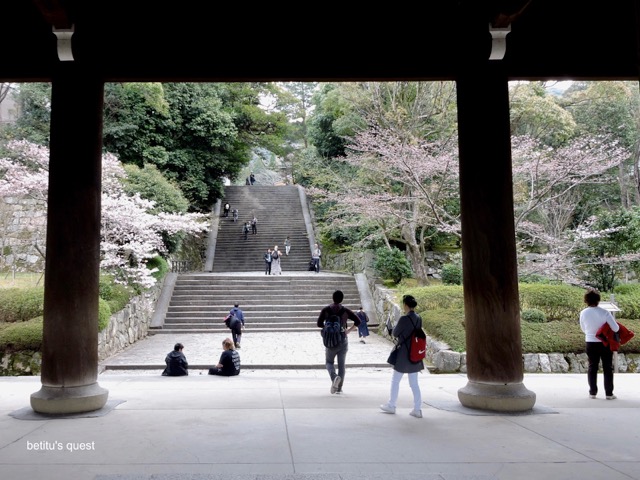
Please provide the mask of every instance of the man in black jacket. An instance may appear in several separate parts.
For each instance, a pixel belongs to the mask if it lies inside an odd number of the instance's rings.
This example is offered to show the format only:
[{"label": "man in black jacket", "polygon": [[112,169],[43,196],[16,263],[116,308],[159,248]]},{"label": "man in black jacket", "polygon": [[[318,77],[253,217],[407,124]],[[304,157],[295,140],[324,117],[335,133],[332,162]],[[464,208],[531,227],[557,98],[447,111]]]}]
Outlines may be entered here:
[{"label": "man in black jacket", "polygon": [[272,259],[271,250],[267,249],[266,253],[264,254],[265,270],[265,275],[271,275],[271,271]]},{"label": "man in black jacket", "polygon": [[[320,313],[317,322],[317,326],[322,329],[327,319],[333,315],[336,315],[340,317],[343,333],[343,339],[341,343],[334,347],[325,347],[325,365],[331,380],[331,393],[342,393],[342,387],[344,380],[345,372],[346,356],[348,349],[348,340],[347,335],[361,323],[357,315],[351,310],[345,307],[341,303],[344,298],[343,292],[337,289],[333,294],[333,303],[323,308]],[[334,362],[337,355],[338,362],[338,371],[336,375]],[[347,329],[347,322],[349,319],[353,321],[353,325]]]},{"label": "man in black jacket", "polygon": [[166,367],[162,374],[164,376],[181,376],[188,375],[188,364],[183,351],[184,346],[180,343],[176,343],[173,351],[168,353],[165,359]]}]

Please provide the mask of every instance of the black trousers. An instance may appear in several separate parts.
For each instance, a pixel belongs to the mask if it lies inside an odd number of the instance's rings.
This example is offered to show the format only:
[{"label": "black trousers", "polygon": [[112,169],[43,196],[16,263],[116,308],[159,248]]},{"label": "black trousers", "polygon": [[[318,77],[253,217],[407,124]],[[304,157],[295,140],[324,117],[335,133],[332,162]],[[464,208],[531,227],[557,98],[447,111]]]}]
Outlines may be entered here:
[{"label": "black trousers", "polygon": [[265,262],[265,274],[271,274],[271,262]]},{"label": "black trousers", "polygon": [[600,362],[602,362],[602,367],[604,382],[605,395],[609,396],[613,394],[614,385],[613,380],[614,375],[613,368],[613,352],[601,342],[586,342],[586,352],[588,359],[588,373],[589,395],[596,395],[598,391],[597,378]]}]

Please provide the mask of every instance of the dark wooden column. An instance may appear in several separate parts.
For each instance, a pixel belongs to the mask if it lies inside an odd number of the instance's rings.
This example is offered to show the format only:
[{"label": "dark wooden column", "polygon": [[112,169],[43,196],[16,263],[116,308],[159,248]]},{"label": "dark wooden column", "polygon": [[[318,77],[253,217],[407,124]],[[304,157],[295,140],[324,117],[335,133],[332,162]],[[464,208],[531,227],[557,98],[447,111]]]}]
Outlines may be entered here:
[{"label": "dark wooden column", "polygon": [[501,411],[522,411],[531,409],[535,402],[535,394],[524,387],[519,308],[517,266],[514,225],[508,86],[508,80],[498,62],[487,62],[482,66],[462,72],[457,79],[457,94],[458,108],[463,271],[466,335],[468,384],[457,393],[462,404],[474,408]]},{"label": "dark wooden column", "polygon": [[98,308],[101,196],[101,160],[103,99],[104,83],[72,62],[62,62],[52,84],[51,125],[47,231],[46,248],[43,343],[41,380],[43,388],[31,395],[31,406],[35,411],[43,413],[73,413],[93,411],[101,408],[107,403],[108,391],[97,384],[98,350]]}]

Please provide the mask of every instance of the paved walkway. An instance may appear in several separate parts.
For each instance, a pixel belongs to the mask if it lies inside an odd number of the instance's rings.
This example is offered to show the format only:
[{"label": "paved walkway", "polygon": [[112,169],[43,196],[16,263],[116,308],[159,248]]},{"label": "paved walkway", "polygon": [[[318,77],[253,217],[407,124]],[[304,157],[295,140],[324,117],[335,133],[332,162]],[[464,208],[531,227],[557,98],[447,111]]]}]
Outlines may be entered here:
[{"label": "paved walkway", "polygon": [[[101,362],[102,367],[106,369],[147,369],[160,370],[164,368],[164,360],[167,353],[172,350],[175,343],[180,341],[185,347],[183,351],[192,370],[208,369],[212,365],[217,364],[220,356],[222,340],[231,336],[227,333],[187,333],[176,336],[172,334],[158,334],[152,335],[138,342],[123,352]],[[252,333],[248,324],[242,336],[240,355],[243,368],[268,368],[272,369],[285,368],[324,368],[324,349],[319,331],[276,333]],[[391,341],[374,334],[368,337],[365,344],[359,342],[357,331],[349,333],[349,351],[347,357],[347,366],[387,367],[386,359],[392,346]]]},{"label": "paved walkway", "polygon": [[[104,363],[111,366],[139,365],[135,370],[103,370],[97,381],[110,392],[108,405],[99,412],[58,419],[35,414],[29,406],[29,396],[40,388],[39,377],[0,377],[0,479],[86,480],[394,480],[541,479],[640,480],[640,374],[619,374],[615,377],[617,400],[588,399],[585,374],[525,374],[524,385],[538,395],[534,410],[525,414],[499,414],[466,409],[457,400],[457,391],[468,383],[465,374],[436,375],[426,371],[419,377],[423,395],[423,419],[410,418],[411,394],[405,378],[401,386],[399,404],[396,415],[381,414],[377,406],[388,399],[391,369],[383,364],[391,344],[373,334],[365,345],[352,335],[343,395],[331,395],[328,374],[322,367],[322,348],[318,334],[252,335],[248,329],[240,352],[244,369],[239,377],[225,378],[206,375],[206,371],[194,367],[188,377],[172,378],[160,376],[163,358],[177,340],[182,342],[191,365],[207,367],[218,357],[222,335],[152,336]],[[291,363],[293,357],[298,368],[276,367]]]}]

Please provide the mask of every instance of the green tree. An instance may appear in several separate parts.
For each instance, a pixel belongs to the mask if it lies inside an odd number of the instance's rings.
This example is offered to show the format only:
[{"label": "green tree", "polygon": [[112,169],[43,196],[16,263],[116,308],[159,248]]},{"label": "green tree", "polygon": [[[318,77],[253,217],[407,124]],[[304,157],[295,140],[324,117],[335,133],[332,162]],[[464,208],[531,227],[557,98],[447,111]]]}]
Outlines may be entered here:
[{"label": "green tree", "polygon": [[15,124],[6,126],[5,133],[6,138],[13,139],[25,139],[33,143],[45,146],[48,146],[49,140],[49,131],[51,107],[51,84],[47,83],[22,83],[16,85],[16,91],[14,95],[20,113],[17,118]]},{"label": "green tree", "polygon": [[628,210],[621,209],[613,212],[605,212],[593,218],[587,225],[576,232],[579,241],[575,252],[576,264],[583,273],[582,277],[586,283],[597,288],[602,291],[611,292],[627,269],[634,269],[637,273],[640,265],[640,207],[634,207]]},{"label": "green tree", "polygon": [[321,85],[313,97],[314,110],[309,122],[309,139],[316,149],[319,156],[330,159],[345,155],[346,138],[354,133],[359,128],[364,128],[364,124],[358,121],[357,116],[352,113],[352,107],[343,93],[343,88],[341,84],[327,83]]},{"label": "green tree", "polygon": [[526,136],[534,139],[546,145],[557,147],[562,145],[575,134],[576,124],[570,112],[564,109],[553,96],[548,94],[541,82],[530,82],[526,83],[518,82],[510,85],[510,103],[511,133],[515,136]]},{"label": "green tree", "polygon": [[[153,201],[156,206],[149,212],[156,215],[160,212],[175,213],[186,213],[189,209],[189,203],[178,187],[165,178],[155,165],[145,164],[142,169],[136,165],[131,164],[123,166],[128,176],[123,180],[125,192],[130,195],[138,194],[144,199]],[[179,250],[185,237],[184,232],[172,235],[165,231],[161,233],[163,242],[167,248],[167,254],[172,254]]]},{"label": "green tree", "polygon": [[395,247],[389,248],[382,247],[376,250],[376,256],[374,262],[374,268],[382,278],[390,279],[396,284],[400,282],[403,278],[407,278],[411,276],[412,272],[410,263],[402,251]]},{"label": "green tree", "polygon": [[[336,134],[344,141],[344,157],[324,158],[320,162],[328,173],[340,172],[340,177],[332,184],[324,178],[316,178],[315,187],[322,188],[327,208],[316,212],[321,223],[332,224],[332,232],[339,228],[349,228],[357,232],[345,246],[374,245],[398,246],[406,251],[416,278],[426,279],[425,253],[442,234],[457,236],[458,225],[457,175],[455,85],[451,82],[363,82],[334,85],[321,90],[317,98],[323,100],[318,111],[340,112],[335,116],[329,133]],[[327,185],[318,184],[319,179]]]},{"label": "green tree", "polygon": [[154,212],[161,211],[172,213],[187,213],[189,206],[188,201],[177,186],[166,179],[155,165],[151,164],[145,164],[141,169],[136,165],[131,164],[123,166],[128,176],[124,179],[126,193],[130,195],[137,193],[144,199],[153,201],[157,204]]},{"label": "green tree", "polygon": [[312,99],[315,91],[319,84],[316,82],[286,82],[276,84],[280,88],[280,92],[277,96],[277,100],[274,108],[285,113],[291,126],[288,137],[289,141],[294,144],[301,143],[304,148],[308,148],[309,144],[308,135],[308,122],[313,106]]},{"label": "green tree", "polygon": [[109,89],[105,106],[105,148],[119,156],[123,162],[136,165],[153,164],[170,180],[176,183],[195,210],[208,211],[216,200],[222,196],[224,177],[236,181],[243,167],[249,163],[253,150],[260,148],[281,153],[287,118],[282,113],[265,111],[260,105],[260,95],[269,89],[263,84],[237,83],[169,83],[159,84],[112,85]]},{"label": "green tree", "polygon": [[[582,83],[579,88],[570,91],[563,100],[566,109],[571,112],[576,121],[580,133],[595,135],[604,135],[617,139],[620,144],[635,154],[630,154],[627,160],[618,166],[618,184],[613,183],[607,188],[586,188],[585,192],[588,199],[598,197],[598,204],[604,201],[627,208],[634,204],[640,204],[640,180],[638,180],[640,156],[640,141],[638,141],[638,127],[640,123],[639,107],[640,99],[637,82],[607,81]],[[580,207],[588,210],[589,204]],[[634,175],[629,175],[629,171],[634,171]]]}]

